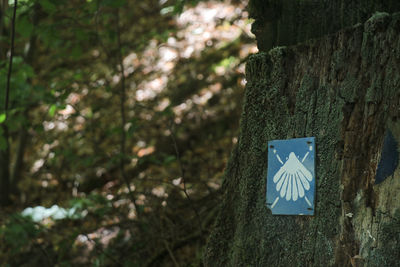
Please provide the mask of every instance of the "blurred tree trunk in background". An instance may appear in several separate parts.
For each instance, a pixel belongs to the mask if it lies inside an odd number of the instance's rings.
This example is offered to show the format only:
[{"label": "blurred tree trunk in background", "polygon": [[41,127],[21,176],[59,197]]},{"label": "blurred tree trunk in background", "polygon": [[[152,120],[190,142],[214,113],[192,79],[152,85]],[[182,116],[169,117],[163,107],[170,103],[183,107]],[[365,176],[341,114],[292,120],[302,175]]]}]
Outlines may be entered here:
[{"label": "blurred tree trunk in background", "polygon": [[[0,206],[4,206],[9,204],[10,202],[10,181],[9,162],[9,158],[10,154],[8,148],[5,149],[0,151]],[[1,128],[4,129],[4,127]]]},{"label": "blurred tree trunk in background", "polygon": [[[1,138],[2,143],[0,151],[0,206],[8,205],[10,201],[9,197],[10,191],[10,174],[9,169],[10,157],[10,153],[7,140],[8,140],[8,131],[7,126],[3,123],[0,128],[1,132]],[[7,43],[10,35],[11,29],[6,30],[5,23],[6,10],[8,6],[7,1],[0,1],[0,36],[3,40],[0,41],[0,62],[5,62],[7,59],[7,54],[9,48]],[[1,109],[0,113],[2,114],[4,111],[4,101],[5,97],[6,85],[2,83],[0,93],[2,96],[0,97],[1,101],[0,105]]]},{"label": "blurred tree trunk in background", "polygon": [[[18,194],[18,186],[24,166],[24,155],[28,143],[29,137],[28,131],[29,127],[28,123],[25,124],[12,134],[11,134],[5,121],[1,126],[2,143],[0,151],[0,206],[5,206],[11,203],[10,198],[11,194]],[[8,62],[11,45],[11,40],[12,24],[10,21],[7,26],[5,22],[6,16],[6,11],[9,6],[6,0],[0,3],[0,35],[3,39],[0,45],[0,61]],[[24,60],[28,65],[35,65],[34,58],[36,46],[36,33],[31,35],[25,49]],[[34,29],[38,23],[38,18],[39,4],[35,3],[32,7],[32,28]],[[29,122],[29,113],[31,106],[27,106],[21,109],[24,118]],[[4,110],[5,86],[4,89],[1,93],[1,114]],[[15,138],[15,149],[11,150],[12,143],[11,139]],[[27,84],[31,86],[31,79],[27,79]],[[10,92],[16,89],[11,84]],[[13,79],[15,72],[15,66],[14,71],[11,75]],[[13,108],[12,104],[9,109]],[[16,18],[16,25],[18,22]],[[36,106],[37,102],[33,105]]]},{"label": "blurred tree trunk in background", "polygon": [[[316,37],[328,33],[357,22],[362,23],[330,35],[292,47],[278,47],[255,55],[248,61],[246,70],[247,86],[238,145],[233,152],[225,174],[224,187],[224,198],[217,221],[206,250],[205,264],[212,266],[397,266],[400,253],[400,169],[378,185],[374,185],[377,165],[380,158],[384,136],[388,128],[400,142],[400,14],[376,13],[366,21],[361,20],[378,6],[371,1],[364,1],[365,12],[360,15],[358,10],[348,10],[356,1],[281,1],[274,6],[271,1],[253,1],[251,8],[256,11],[256,33],[260,50],[265,51],[273,45],[290,44],[309,39],[307,35],[301,36],[293,34],[305,31]],[[269,140],[294,138],[307,136],[316,136],[316,216],[272,216],[266,205],[267,144]],[[309,17],[308,24],[318,27],[319,31],[307,31],[304,23],[297,23],[295,17],[303,12],[284,13],[286,9],[297,5],[303,8],[307,3],[318,6],[331,4],[342,9],[319,10],[329,14],[322,23],[323,17]],[[398,8],[397,2],[386,0],[384,7]],[[347,12],[356,16],[336,16],[337,12]]]}]

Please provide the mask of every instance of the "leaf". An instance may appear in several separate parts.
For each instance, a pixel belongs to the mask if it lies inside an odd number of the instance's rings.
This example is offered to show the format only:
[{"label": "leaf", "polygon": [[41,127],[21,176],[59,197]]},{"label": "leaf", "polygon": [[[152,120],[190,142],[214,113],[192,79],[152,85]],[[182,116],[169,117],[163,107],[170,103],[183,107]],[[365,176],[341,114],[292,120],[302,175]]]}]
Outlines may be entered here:
[{"label": "leaf", "polygon": [[3,112],[0,116],[0,124],[4,122],[6,119],[6,114],[4,113]]},{"label": "leaf", "polygon": [[52,104],[49,110],[49,115],[52,117],[54,117],[55,113],[57,109],[57,107],[54,103],[53,106]]},{"label": "leaf", "polygon": [[160,10],[160,12],[161,15],[166,15],[173,12],[175,8],[173,7],[175,6],[170,6],[163,8]]}]

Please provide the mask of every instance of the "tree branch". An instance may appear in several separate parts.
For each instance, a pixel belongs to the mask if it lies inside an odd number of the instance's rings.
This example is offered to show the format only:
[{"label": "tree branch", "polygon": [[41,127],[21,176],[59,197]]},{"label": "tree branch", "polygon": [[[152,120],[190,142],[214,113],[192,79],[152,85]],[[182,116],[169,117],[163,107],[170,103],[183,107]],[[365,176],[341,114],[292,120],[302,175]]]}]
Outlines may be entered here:
[{"label": "tree branch", "polygon": [[126,121],[125,105],[126,97],[125,72],[123,62],[121,42],[121,38],[120,21],[119,9],[117,9],[116,14],[117,41],[118,49],[118,63],[120,70],[121,81],[120,88],[120,105],[121,125],[121,129],[120,152],[120,170],[121,176],[128,189],[129,195],[137,213],[139,212],[136,206],[135,198],[131,189],[129,181],[125,170],[126,138],[126,133],[125,129]]},{"label": "tree branch", "polygon": [[194,207],[193,202],[187,191],[186,185],[186,181],[182,162],[181,161],[180,155],[177,143],[173,129],[173,121],[171,121],[170,131],[171,137],[176,155],[181,175],[183,187],[183,191],[191,207],[194,212],[197,219],[200,231],[203,232],[203,226],[202,228],[201,218],[196,208]]}]

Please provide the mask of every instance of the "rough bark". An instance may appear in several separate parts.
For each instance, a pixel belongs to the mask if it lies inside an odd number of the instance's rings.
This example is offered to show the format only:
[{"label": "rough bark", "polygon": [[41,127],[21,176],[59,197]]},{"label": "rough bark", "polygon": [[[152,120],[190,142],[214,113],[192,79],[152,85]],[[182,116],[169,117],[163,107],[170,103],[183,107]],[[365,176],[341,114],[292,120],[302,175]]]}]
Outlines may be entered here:
[{"label": "rough bark", "polygon": [[[400,169],[378,186],[373,183],[386,129],[390,129],[400,142],[400,14],[377,13],[364,23],[328,36],[291,47],[277,47],[267,53],[262,52],[251,57],[246,67],[247,87],[238,145],[232,153],[226,172],[223,187],[225,193],[215,225],[206,250],[205,263],[209,266],[399,266],[400,251]],[[316,136],[316,216],[272,216],[266,205],[267,144],[269,140],[301,137]]]},{"label": "rough bark", "polygon": [[400,1],[396,0],[251,0],[249,6],[250,12],[255,21],[252,26],[252,30],[257,36],[258,47],[260,51],[267,51],[273,47],[285,45],[292,45],[313,38],[320,37],[329,33],[334,33],[343,28],[364,22],[377,11],[393,13],[400,10]]}]

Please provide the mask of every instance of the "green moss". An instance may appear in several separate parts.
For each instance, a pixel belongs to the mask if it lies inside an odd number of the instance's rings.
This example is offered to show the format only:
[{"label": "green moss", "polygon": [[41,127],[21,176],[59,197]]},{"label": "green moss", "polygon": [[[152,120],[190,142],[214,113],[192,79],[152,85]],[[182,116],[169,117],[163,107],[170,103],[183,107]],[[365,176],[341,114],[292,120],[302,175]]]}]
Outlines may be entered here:
[{"label": "green moss", "polygon": [[355,77],[351,75],[347,75],[341,87],[340,88],[340,92],[341,96],[345,102],[349,102],[352,103],[356,102],[356,101],[358,94],[362,89],[362,82],[358,79]]},{"label": "green moss", "polygon": [[369,262],[369,266],[375,266],[379,267],[390,266],[399,266],[400,252],[400,212],[397,212],[394,218],[390,218],[389,222],[382,225],[379,233],[378,234],[378,240],[382,243],[382,247],[372,250],[368,259],[366,260]]}]

